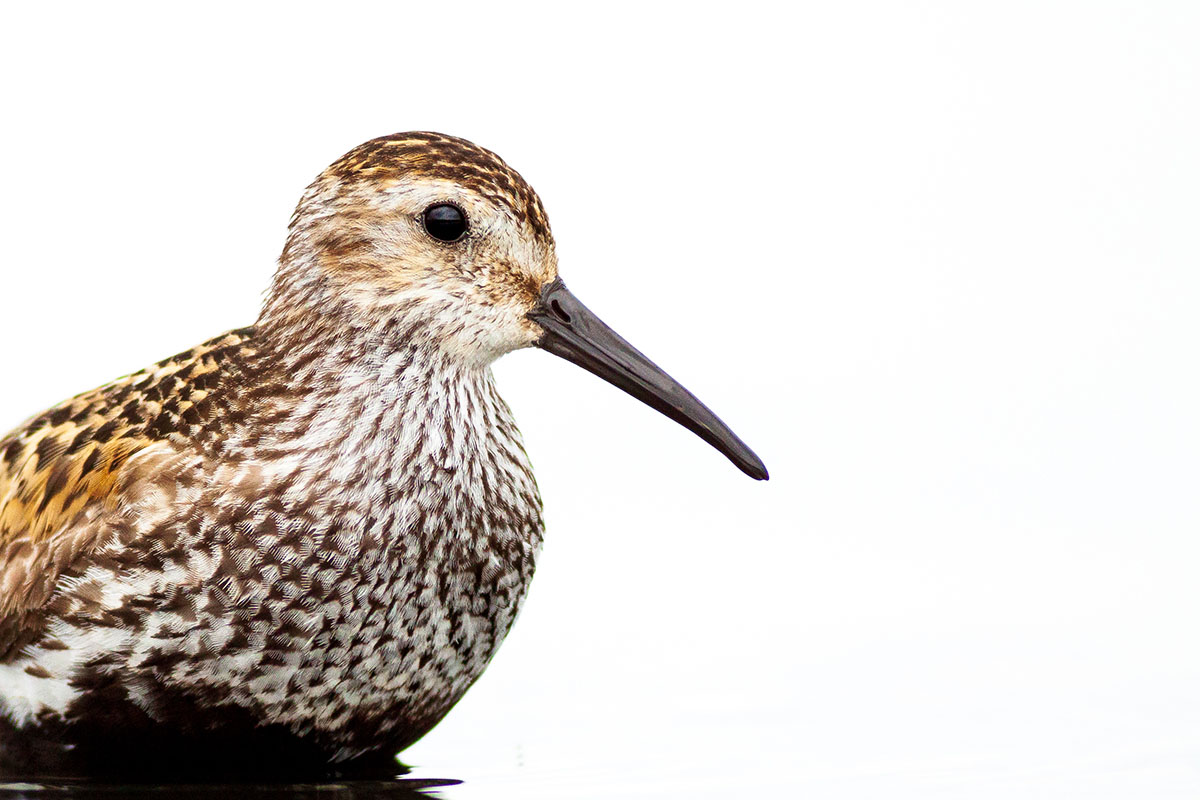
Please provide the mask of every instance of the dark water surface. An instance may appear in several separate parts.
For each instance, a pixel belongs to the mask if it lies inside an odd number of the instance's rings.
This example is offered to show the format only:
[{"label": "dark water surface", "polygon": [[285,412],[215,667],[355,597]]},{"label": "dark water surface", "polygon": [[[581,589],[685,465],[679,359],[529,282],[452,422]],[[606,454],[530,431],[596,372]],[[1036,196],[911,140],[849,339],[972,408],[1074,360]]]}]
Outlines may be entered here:
[{"label": "dark water surface", "polygon": [[54,797],[114,800],[118,798],[176,798],[180,800],[217,800],[221,798],[245,798],[249,800],[306,800],[366,800],[370,799],[407,800],[438,798],[437,789],[458,784],[456,780],[416,779],[399,777],[391,780],[357,780],[304,783],[216,783],[194,784],[151,784],[105,783],[74,780],[0,784],[0,798],[27,798],[41,800]]}]

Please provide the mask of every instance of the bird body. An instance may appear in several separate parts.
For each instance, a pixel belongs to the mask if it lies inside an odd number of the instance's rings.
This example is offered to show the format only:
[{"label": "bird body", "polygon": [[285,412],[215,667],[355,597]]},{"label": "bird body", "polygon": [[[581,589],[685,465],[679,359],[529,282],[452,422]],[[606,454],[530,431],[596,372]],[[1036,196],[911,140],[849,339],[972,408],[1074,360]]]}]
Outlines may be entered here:
[{"label": "bird body", "polygon": [[[346,155],[313,182],[296,212],[273,287],[259,322],[59,405],[0,440],[0,765],[29,768],[54,743],[67,752],[212,747],[232,758],[240,751],[338,764],[399,751],[432,728],[479,678],[512,625],[531,581],[543,535],[541,500],[514,418],[496,390],[489,365],[500,354],[552,338],[579,363],[599,357],[567,341],[586,333],[585,312],[561,286],[546,216],[534,192],[495,155],[453,137],[420,133],[375,139]],[[688,405],[688,396],[663,412],[698,419],[701,435],[728,444],[722,427]],[[638,369],[649,369],[612,342],[602,341]]]},{"label": "bird body", "polygon": [[[0,679],[4,709],[15,724],[61,720],[99,736],[118,719],[125,734],[162,725],[200,735],[227,704],[312,740],[339,762],[375,749],[384,741],[397,751],[437,722],[483,671],[513,622],[530,581],[542,536],[540,499],[515,425],[486,367],[463,367],[419,350],[335,354],[340,365],[316,361],[284,383],[273,377],[289,360],[276,358],[254,328],[231,334],[39,416],[14,439],[6,489],[46,515],[108,464],[109,494],[88,504],[66,529],[7,541],[7,565],[4,597],[28,608],[5,629]],[[100,432],[71,454],[72,443],[88,428]],[[69,564],[56,576],[46,575],[44,562]],[[14,569],[23,555],[30,568]]]}]

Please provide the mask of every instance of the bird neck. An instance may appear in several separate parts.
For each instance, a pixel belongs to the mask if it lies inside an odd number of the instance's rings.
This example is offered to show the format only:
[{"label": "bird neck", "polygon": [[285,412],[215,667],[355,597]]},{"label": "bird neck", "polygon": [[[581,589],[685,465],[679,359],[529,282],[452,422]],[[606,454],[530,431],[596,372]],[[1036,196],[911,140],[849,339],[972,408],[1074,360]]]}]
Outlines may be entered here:
[{"label": "bird neck", "polygon": [[282,464],[298,464],[317,484],[331,478],[339,487],[357,487],[368,493],[411,491],[411,487],[430,482],[478,494],[479,487],[468,484],[468,476],[490,475],[516,481],[522,494],[536,496],[536,489],[518,430],[508,408],[496,390],[490,365],[467,361],[439,346],[427,330],[402,324],[365,329],[351,325],[292,325],[285,319],[265,317],[255,334],[260,383],[279,387],[276,399],[261,406],[270,423],[256,425],[255,458]]},{"label": "bird neck", "polygon": [[512,415],[496,390],[488,359],[465,358],[461,350],[447,346],[446,324],[455,325],[455,318],[430,303],[392,307],[390,316],[370,319],[302,260],[288,261],[286,256],[254,333],[265,386],[280,387],[278,401],[265,409],[274,418],[254,429],[273,433],[256,441],[257,455],[282,467],[298,465],[316,492],[330,488],[316,485],[329,477],[338,488],[392,496],[415,491],[445,491],[447,505],[496,501],[481,496],[481,486],[488,492],[516,492],[521,507],[541,507],[531,469]]}]

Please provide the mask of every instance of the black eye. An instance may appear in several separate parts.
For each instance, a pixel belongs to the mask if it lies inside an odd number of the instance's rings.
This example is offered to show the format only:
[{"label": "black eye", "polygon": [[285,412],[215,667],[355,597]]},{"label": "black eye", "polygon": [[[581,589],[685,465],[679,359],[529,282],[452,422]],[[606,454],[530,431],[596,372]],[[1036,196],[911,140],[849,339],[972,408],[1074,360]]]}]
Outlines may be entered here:
[{"label": "black eye", "polygon": [[467,229],[467,221],[463,212],[456,206],[449,204],[437,204],[426,209],[423,216],[425,228],[432,237],[445,242],[452,242],[461,238]]}]

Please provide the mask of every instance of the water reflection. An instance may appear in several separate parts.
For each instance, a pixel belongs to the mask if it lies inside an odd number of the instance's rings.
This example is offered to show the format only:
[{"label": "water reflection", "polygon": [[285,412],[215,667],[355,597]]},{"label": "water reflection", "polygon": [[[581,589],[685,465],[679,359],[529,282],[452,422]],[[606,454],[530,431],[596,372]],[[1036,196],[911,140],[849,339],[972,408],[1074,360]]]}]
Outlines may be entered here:
[{"label": "water reflection", "polygon": [[93,741],[88,746],[66,745],[56,740],[31,737],[20,738],[14,747],[0,747],[0,800],[27,798],[154,798],[264,800],[280,798],[412,800],[438,798],[437,789],[461,783],[452,779],[413,778],[410,768],[393,755],[375,753],[334,765],[328,764],[317,750],[294,748],[291,741],[259,737],[251,742],[233,738],[182,743],[169,737],[139,737]]},{"label": "water reflection", "polygon": [[429,800],[440,797],[436,789],[459,784],[456,780],[394,778],[386,780],[353,780],[307,783],[217,783],[195,784],[146,784],[106,783],[70,780],[29,783],[0,783],[0,795],[4,800],[26,798],[33,800],[61,797],[73,800],[113,800],[117,798],[169,798],[183,800],[217,800],[221,798],[235,798],[247,800],[307,800]]}]

